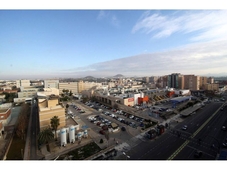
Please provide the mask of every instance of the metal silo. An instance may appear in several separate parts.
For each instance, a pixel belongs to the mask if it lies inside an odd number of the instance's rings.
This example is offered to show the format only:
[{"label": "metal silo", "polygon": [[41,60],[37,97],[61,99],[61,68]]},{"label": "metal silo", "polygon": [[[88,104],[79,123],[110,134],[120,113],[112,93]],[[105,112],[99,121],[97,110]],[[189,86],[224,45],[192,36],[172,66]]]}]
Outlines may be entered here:
[{"label": "metal silo", "polygon": [[65,146],[67,143],[67,139],[66,128],[62,128],[60,132],[61,144],[61,146]]},{"label": "metal silo", "polygon": [[72,124],[69,128],[69,141],[72,143],[76,142],[75,141],[75,128]]}]

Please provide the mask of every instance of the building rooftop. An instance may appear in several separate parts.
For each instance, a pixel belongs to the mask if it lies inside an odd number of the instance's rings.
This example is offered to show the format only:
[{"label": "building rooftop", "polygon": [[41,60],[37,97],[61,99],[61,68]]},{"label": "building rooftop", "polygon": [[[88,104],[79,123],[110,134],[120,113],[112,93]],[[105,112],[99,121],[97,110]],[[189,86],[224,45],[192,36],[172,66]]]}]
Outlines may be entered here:
[{"label": "building rooftop", "polygon": [[63,108],[63,106],[62,105],[59,105],[51,107],[40,108],[41,113],[43,111],[53,110]]},{"label": "building rooftop", "polygon": [[7,108],[0,108],[0,114],[4,114],[9,108],[5,109]]}]

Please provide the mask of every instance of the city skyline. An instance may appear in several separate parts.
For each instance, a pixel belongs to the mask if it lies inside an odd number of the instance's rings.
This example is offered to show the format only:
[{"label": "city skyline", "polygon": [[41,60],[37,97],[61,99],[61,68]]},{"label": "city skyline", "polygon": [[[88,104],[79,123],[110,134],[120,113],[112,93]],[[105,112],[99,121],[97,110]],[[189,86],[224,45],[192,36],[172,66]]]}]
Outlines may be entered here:
[{"label": "city skyline", "polygon": [[87,76],[100,77],[106,77],[121,74],[125,76],[158,76],[167,75],[172,73],[191,74],[205,76],[226,76],[227,72],[224,67],[227,63],[227,31],[227,22],[225,18],[227,15],[227,10],[0,10],[0,19],[2,24],[0,36],[0,59],[1,57],[0,79],[53,78],[78,78]]}]

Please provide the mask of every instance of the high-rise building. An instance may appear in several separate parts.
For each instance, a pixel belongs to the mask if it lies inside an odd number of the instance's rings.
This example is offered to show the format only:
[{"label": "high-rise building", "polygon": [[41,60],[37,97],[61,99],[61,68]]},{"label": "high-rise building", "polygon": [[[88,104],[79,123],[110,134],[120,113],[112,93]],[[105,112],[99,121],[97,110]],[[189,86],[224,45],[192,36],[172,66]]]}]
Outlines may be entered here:
[{"label": "high-rise building", "polygon": [[171,88],[174,88],[179,89],[180,87],[181,82],[178,81],[182,80],[179,78],[181,77],[180,73],[174,73],[170,75],[168,75],[167,82],[167,86]]},{"label": "high-rise building", "polygon": [[208,82],[208,78],[206,77],[200,76],[200,88],[201,90],[205,90],[205,84],[209,83]]},{"label": "high-rise building", "polygon": [[209,77],[207,81],[209,82],[206,82],[211,84],[214,83],[214,78],[210,77]]},{"label": "high-rise building", "polygon": [[199,90],[200,88],[200,76],[190,75],[184,75],[184,89],[195,90]]}]

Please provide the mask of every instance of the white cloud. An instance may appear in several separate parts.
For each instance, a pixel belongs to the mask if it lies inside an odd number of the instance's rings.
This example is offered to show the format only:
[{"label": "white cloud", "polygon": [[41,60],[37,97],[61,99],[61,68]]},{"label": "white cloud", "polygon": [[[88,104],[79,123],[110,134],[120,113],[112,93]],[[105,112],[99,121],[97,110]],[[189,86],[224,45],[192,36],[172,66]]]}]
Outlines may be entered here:
[{"label": "white cloud", "polygon": [[180,33],[184,34],[195,33],[191,38],[192,41],[211,40],[221,38],[227,38],[227,30],[226,32],[227,24],[227,20],[226,18],[227,14],[227,10],[217,10],[213,11],[207,10],[200,11],[194,10],[184,11],[174,12],[169,15],[164,15],[159,13],[151,14],[149,12],[145,12],[139,20],[132,29],[132,33],[137,33],[135,32],[141,31],[147,34],[153,34],[153,38],[163,38],[168,37],[176,33]]},{"label": "white cloud", "polygon": [[98,15],[97,19],[100,20],[104,20],[105,19],[112,25],[116,27],[119,27],[120,23],[120,22],[116,15],[112,14],[112,12],[108,11],[101,10]]},{"label": "white cloud", "polygon": [[115,26],[118,27],[120,23],[118,19],[114,14],[111,19],[112,26],[113,25]]},{"label": "white cloud", "polygon": [[105,11],[101,10],[98,15],[97,19],[100,20],[105,18],[108,17],[108,13]]},{"label": "white cloud", "polygon": [[[227,40],[221,40],[217,41],[202,43],[198,43],[163,52],[147,54],[143,54],[114,60],[100,63],[93,64],[86,67],[82,67],[69,72],[74,75],[77,74],[83,75],[104,76],[110,76],[114,75],[118,73],[131,76],[138,75],[164,75],[169,74],[175,72],[179,72],[183,74],[194,74],[198,75],[211,73],[216,74],[226,72],[227,58]],[[77,71],[80,70],[80,72]]]}]

